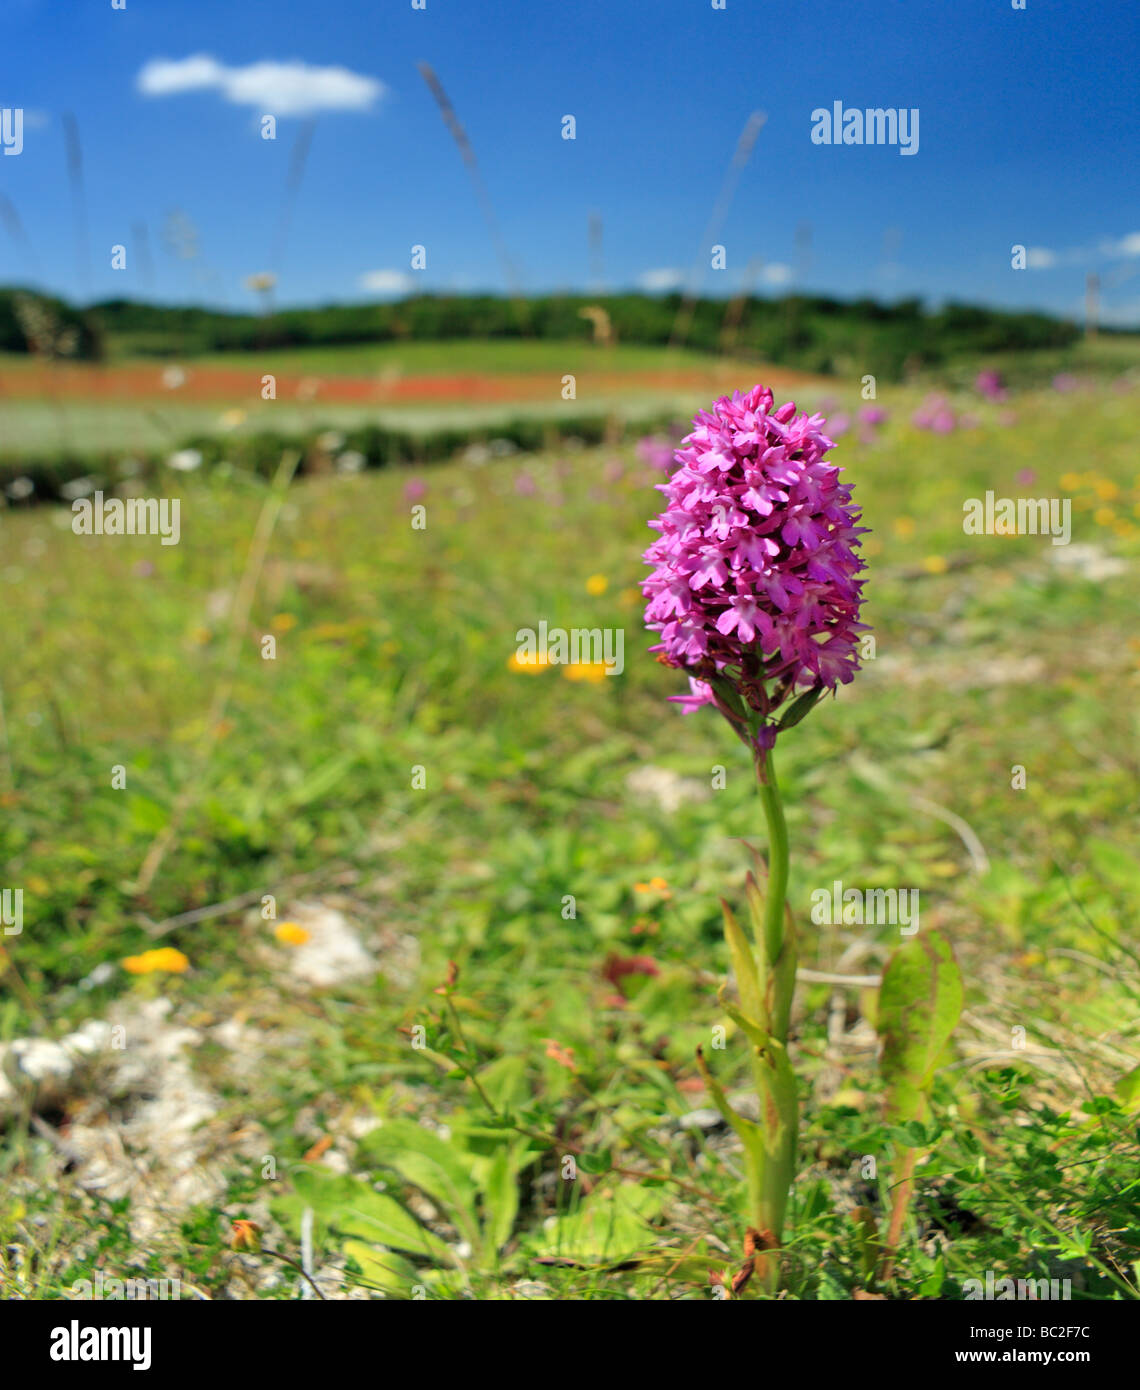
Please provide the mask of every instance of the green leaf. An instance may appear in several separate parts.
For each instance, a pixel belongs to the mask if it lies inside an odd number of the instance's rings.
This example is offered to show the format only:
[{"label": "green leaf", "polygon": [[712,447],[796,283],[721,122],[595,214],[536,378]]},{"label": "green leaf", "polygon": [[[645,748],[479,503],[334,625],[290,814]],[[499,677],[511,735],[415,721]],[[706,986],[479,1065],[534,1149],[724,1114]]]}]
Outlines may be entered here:
[{"label": "green leaf", "polygon": [[[786,911],[783,918],[767,923],[765,893],[754,874],[750,871],[746,878],[745,889],[758,953],[757,972],[765,990],[765,1010],[761,1017],[767,1030],[778,1038],[786,1038],[795,986],[798,948],[795,922]],[[763,862],[758,854],[753,851],[759,871]]]},{"label": "green leaf", "polygon": [[794,726],[803,720],[825,692],[824,686],[817,686],[802,694],[793,701],[777,724],[777,730],[781,731]]},{"label": "green leaf", "polygon": [[729,1018],[745,1035],[754,1048],[764,1048],[769,1040],[767,1034],[730,1003],[725,996],[725,989],[723,985],[718,992],[718,1001],[721,1007]]},{"label": "green leaf", "polygon": [[892,955],[883,974],[878,1009],[878,1029],[883,1039],[882,1070],[887,1089],[885,1112],[888,1122],[902,1126],[925,1119],[927,1100],[937,1066],[961,1013],[963,998],[962,980],[950,946],[941,934],[930,929],[904,943]]},{"label": "green leaf", "polygon": [[294,1191],[273,1201],[272,1208],[275,1216],[299,1239],[302,1215],[305,1208],[311,1207],[321,1229],[345,1235],[355,1235],[405,1253],[454,1263],[454,1258],[446,1243],[424,1227],[392,1197],[375,1191],[360,1179],[315,1167],[302,1169],[293,1175]]},{"label": "green leaf", "polygon": [[589,1264],[621,1262],[649,1250],[655,1236],[648,1222],[662,1210],[664,1196],[660,1189],[652,1189],[624,1184],[613,1190],[597,1189],[582,1201],[577,1211],[548,1219],[536,1253],[545,1256],[570,1259]]},{"label": "green leaf", "polygon": [[343,1247],[345,1254],[351,1257],[360,1265],[363,1277],[368,1283],[383,1290],[388,1297],[412,1299],[415,1286],[424,1284],[424,1277],[411,1263],[401,1256],[390,1251],[375,1248],[360,1240],[346,1240]]},{"label": "green leaf", "polygon": [[1123,1106],[1130,1112],[1140,1109],[1140,1064],[1118,1079],[1115,1086],[1116,1094]]},{"label": "green leaf", "polygon": [[730,907],[722,900],[725,934],[744,1018],[765,1033],[769,1029],[755,961],[746,937]]},{"label": "green leaf", "polygon": [[323,797],[349,773],[357,761],[357,754],[351,753],[331,758],[320,764],[287,793],[286,802],[290,807],[297,808]]},{"label": "green leaf", "polygon": [[940,1254],[935,1260],[933,1270],[920,1285],[917,1291],[917,1297],[935,1299],[939,1297],[945,1281],[945,1266],[943,1258]]},{"label": "green leaf", "polygon": [[481,1089],[498,1111],[510,1111],[525,1102],[528,1092],[526,1071],[527,1063],[523,1057],[514,1055],[501,1056],[478,1072],[478,1077]]},{"label": "green leaf", "polygon": [[525,1146],[519,1145],[512,1149],[502,1149],[488,1164],[483,1183],[484,1197],[484,1219],[487,1249],[495,1253],[506,1245],[511,1236],[519,1206],[518,1180],[519,1176],[518,1154]]},{"label": "green leaf", "polygon": [[435,1202],[473,1245],[479,1244],[479,1231],[476,1213],[477,1191],[473,1176],[473,1158],[466,1151],[413,1121],[398,1118],[386,1121],[363,1137],[360,1144],[360,1153],[415,1187]]}]

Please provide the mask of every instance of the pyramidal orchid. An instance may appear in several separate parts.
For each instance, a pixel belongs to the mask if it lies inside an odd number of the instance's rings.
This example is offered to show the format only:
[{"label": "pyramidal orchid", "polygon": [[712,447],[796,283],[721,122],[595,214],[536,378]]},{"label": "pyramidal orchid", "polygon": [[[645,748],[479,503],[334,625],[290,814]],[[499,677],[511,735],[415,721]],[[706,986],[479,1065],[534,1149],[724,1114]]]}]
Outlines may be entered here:
[{"label": "pyramidal orchid", "polygon": [[798,956],[794,921],[787,909],[788,840],[773,759],[776,737],[802,720],[822,695],[852,680],[857,669],[862,595],[859,512],[828,453],[835,446],[822,415],[798,414],[792,402],[775,409],[772,392],[761,385],[719,399],[698,415],[674,457],[675,467],[661,488],[668,506],[650,525],[660,533],[643,557],[653,570],[644,584],[647,628],[659,634],[658,660],[689,674],[690,694],[673,697],[687,713],[710,704],[726,718],[753,757],[767,822],[769,846],[766,891],[750,873],[746,887],[755,938],[752,946],[725,903],[725,928],[739,999],[723,1008],[747,1040],[760,1103],[757,1122],[735,1113],[699,1051],[698,1064],[717,1105],[744,1143],[752,1224],[744,1241],[750,1264],[770,1291],[779,1286],[778,1256],[794,1162],[799,1103],[786,1045]]}]

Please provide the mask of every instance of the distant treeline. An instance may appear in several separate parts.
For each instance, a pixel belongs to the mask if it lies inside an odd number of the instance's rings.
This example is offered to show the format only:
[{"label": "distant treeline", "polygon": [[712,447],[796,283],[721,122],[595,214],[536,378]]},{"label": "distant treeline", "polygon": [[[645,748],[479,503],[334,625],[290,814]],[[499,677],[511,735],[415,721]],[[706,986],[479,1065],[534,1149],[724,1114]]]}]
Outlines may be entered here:
[{"label": "distant treeline", "polygon": [[[80,310],[54,299],[15,290],[0,290],[0,350],[29,351],[29,302],[43,306],[41,318],[55,319],[59,333],[72,335],[71,354],[90,359],[123,353],[167,357],[306,346],[468,338],[538,338],[564,341],[593,339],[600,323],[618,343],[666,345],[674,335],[682,303],[680,294],[653,297],[641,294],[540,296],[521,301],[487,295],[422,295],[395,302],[289,309],[262,316],[111,300]],[[1076,325],[1035,312],[1012,312],[952,303],[931,311],[917,298],[886,304],[868,298],[846,301],[822,296],[790,295],[777,299],[697,300],[686,317],[682,342],[689,348],[751,356],[815,372],[870,372],[897,379],[907,368],[937,366],[965,356],[1068,346],[1080,335]]]}]

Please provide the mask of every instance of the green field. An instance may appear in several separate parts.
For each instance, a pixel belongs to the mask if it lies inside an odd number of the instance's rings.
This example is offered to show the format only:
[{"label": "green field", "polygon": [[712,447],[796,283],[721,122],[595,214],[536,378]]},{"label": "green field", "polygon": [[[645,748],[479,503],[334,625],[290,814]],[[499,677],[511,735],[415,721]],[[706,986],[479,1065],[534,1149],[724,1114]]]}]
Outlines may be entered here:
[{"label": "green field", "polygon": [[[182,1080],[208,1098],[180,1151],[145,1155],[147,1183],[99,1186],[65,1163],[66,1146],[131,1145],[132,1099],[97,1089],[9,1132],[0,1185],[0,1243],[24,1252],[8,1287],[51,1298],[106,1258],[119,1273],[176,1275],[210,1297],[295,1297],[295,1271],[227,1248],[228,1221],[250,1216],[275,1250],[297,1260],[302,1210],[316,1211],[315,1256],[326,1292],[383,1290],[391,1297],[708,1298],[708,1275],[736,1262],[744,1217],[732,1137],[709,1123],[693,1053],[723,1019],[714,994],[727,969],[717,897],[740,901],[748,840],[763,843],[762,818],[746,759],[721,720],[666,703],[685,683],[647,654],[638,587],[659,478],[626,447],[304,480],[289,489],[246,617],[239,585],[268,485],[255,477],[178,476],[182,540],[74,536],[61,508],[0,514],[3,883],[24,888],[24,932],[4,938],[1,1038],[60,1035],[92,1018],[121,1019],[130,1039],[146,1033],[159,999],[193,1036]],[[1137,737],[1140,394],[1098,386],[1071,393],[1023,391],[1003,406],[965,401],[978,426],[937,437],[910,424],[921,390],[880,391],[892,418],[873,444],[846,434],[837,450],[864,509],[875,659],[779,747],[792,843],[792,890],[804,968],[877,973],[895,941],[889,928],[811,927],[811,891],[834,882],[919,888],[924,920],[952,939],[968,985],[966,1010],[935,1092],[937,1143],[919,1168],[919,1189],[892,1296],[954,1298],[983,1271],[1071,1279],[1074,1298],[1136,1298],[1140,1252],[1136,1175],[1140,976],[1135,934]],[[875,1057],[875,989],[803,983],[794,1033],[806,1113],[791,1214],[789,1297],[843,1299],[863,1284],[852,1207],[884,1208],[891,1170],[861,1178],[864,1157],[887,1154]],[[299,983],[275,925],[303,916],[303,901],[340,909],[379,965],[374,978],[323,988]],[[550,625],[624,629],[626,670],[613,680],[511,670],[517,628]],[[963,535],[963,501],[986,494],[1073,498],[1073,542]],[[155,945],[185,952],[186,973],[131,976],[120,962]],[[745,1084],[743,1047],[733,1033],[715,1066],[731,1092]],[[147,853],[172,823],[176,830],[145,892],[137,884]],[[425,485],[426,530],[411,527],[411,478]],[[236,899],[238,905],[168,929],[169,918]],[[436,344],[399,359],[427,372]],[[524,362],[504,343],[495,370]],[[656,974],[614,965],[649,956]]]},{"label": "green field", "polygon": [[[39,368],[28,355],[0,354],[0,461],[12,468],[22,457],[96,459],[109,453],[163,454],[202,434],[239,440],[266,430],[293,439],[321,429],[354,430],[374,423],[422,434],[442,424],[488,433],[513,418],[539,418],[557,424],[600,413],[639,420],[673,412],[686,417],[702,397],[759,374],[796,381],[800,375],[691,350],[629,344],[601,347],[586,342],[457,339],[217,353],[178,359],[186,372],[221,370],[246,381],[210,400],[192,400],[180,389],[163,390],[144,398],[72,399],[63,388],[53,399],[29,392],[28,381]],[[1060,372],[1104,383],[1140,367],[1140,336],[1113,335],[1056,350],[969,357],[942,371],[917,373],[915,383],[969,389],[979,369],[996,369],[1018,388],[1045,387]],[[456,378],[454,393],[430,399],[348,403],[321,397],[321,386],[345,376],[393,384],[405,378]],[[163,363],[137,354],[130,334],[112,339],[106,380],[141,369],[156,378]],[[273,402],[260,399],[260,379],[267,373],[315,388],[309,400],[283,394]],[[838,392],[824,377],[796,392],[807,406]],[[490,398],[464,377],[494,377],[504,384],[503,399]],[[707,391],[679,385],[669,374],[707,377]],[[562,399],[562,377],[582,377],[575,400]],[[537,392],[527,384],[545,373],[549,388]],[[857,380],[862,369],[853,361],[847,380]]]}]

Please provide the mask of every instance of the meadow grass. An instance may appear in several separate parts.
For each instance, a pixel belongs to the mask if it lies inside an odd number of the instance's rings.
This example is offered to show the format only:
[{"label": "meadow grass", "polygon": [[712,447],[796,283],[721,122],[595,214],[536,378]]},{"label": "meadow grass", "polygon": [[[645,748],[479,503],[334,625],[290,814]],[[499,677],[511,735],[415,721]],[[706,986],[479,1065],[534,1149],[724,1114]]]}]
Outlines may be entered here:
[{"label": "meadow grass", "polygon": [[[295,1259],[303,1208],[316,1210],[318,1258],[342,1263],[349,1284],[399,1297],[708,1297],[708,1274],[738,1263],[744,1215],[732,1142],[689,1112],[709,1106],[692,1059],[722,1018],[714,990],[727,971],[717,896],[736,900],[763,823],[746,756],[710,712],[684,718],[666,701],[685,681],[647,655],[638,585],[660,478],[630,451],[605,448],[422,470],[423,497],[405,495],[409,471],[306,479],[288,491],[232,673],[227,656],[236,589],[267,485],[253,476],[178,478],[182,539],[76,537],[62,508],[0,515],[6,621],[0,634],[4,883],[24,887],[24,933],[3,940],[7,991],[0,1037],[63,1032],[114,1005],[162,997],[208,1040],[193,1064],[224,1101],[223,1119],[278,1164],[272,1181],[238,1144],[218,1139],[225,1196],[174,1214],[143,1243],[126,1235],[129,1208],[58,1176],[57,1154],[26,1125],[8,1132],[0,1236],[28,1251],[21,1289],[56,1297],[98,1257],[122,1270],[176,1273],[211,1297],[235,1286],[225,1218],[253,1212]],[[864,510],[874,660],[781,745],[803,968],[877,973],[898,929],[810,925],[811,892],[833,884],[919,888],[923,919],[952,939],[967,982],[967,1007],[935,1096],[936,1148],[919,1167],[919,1196],[893,1288],[898,1296],[954,1298],[983,1274],[1071,1277],[1075,1297],[1135,1297],[1140,965],[1133,928],[1140,871],[1130,846],[1137,771],[1140,396],[1098,388],[972,406],[978,427],[936,437],[908,423],[918,392],[882,391],[891,419],[874,443],[846,434],[838,450]],[[882,1210],[891,1183],[874,1056],[875,989],[804,983],[794,1033],[806,1118],[790,1221],[789,1296],[845,1299],[866,1282],[853,1207]],[[242,895],[275,894],[284,917],[305,873],[305,896],[327,897],[377,939],[404,944],[416,964],[367,984],[306,993],[287,982],[289,950],[253,907],[154,935],[154,923]],[[512,670],[517,629],[549,625],[625,630],[625,673]],[[1073,498],[1073,542],[963,535],[962,502],[986,494]],[[192,967],[182,976],[127,977],[121,959],[158,943],[184,950]],[[188,787],[193,793],[174,842],[145,893],[136,892],[139,866]],[[730,1091],[745,1085],[745,1056],[733,1032],[714,1065]],[[346,1158],[339,1171],[305,1156],[325,1135]],[[397,1228],[396,1202],[425,1221],[417,1237]],[[246,1030],[236,1050],[216,1040],[235,1018]],[[249,1295],[292,1298],[292,1279]],[[972,853],[952,818],[964,821],[986,857]]]}]

